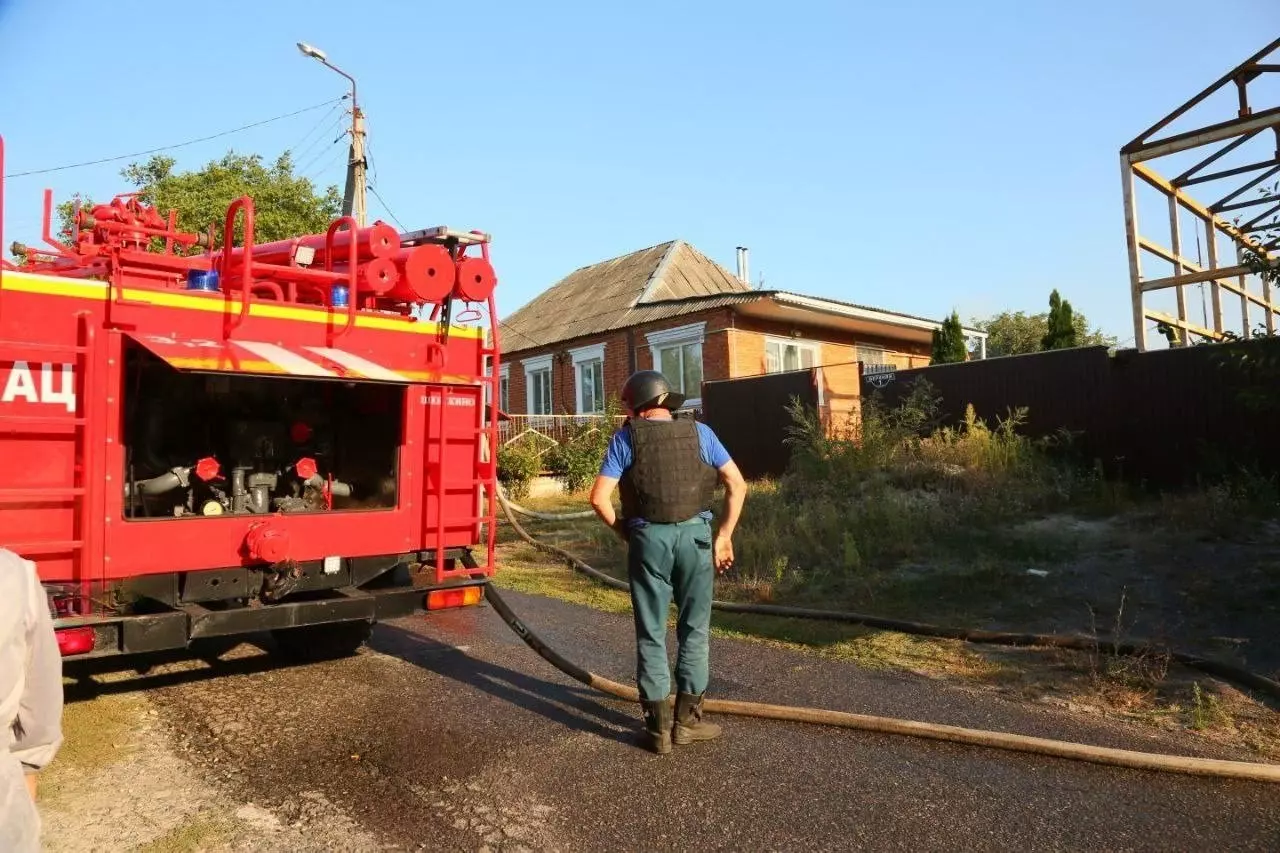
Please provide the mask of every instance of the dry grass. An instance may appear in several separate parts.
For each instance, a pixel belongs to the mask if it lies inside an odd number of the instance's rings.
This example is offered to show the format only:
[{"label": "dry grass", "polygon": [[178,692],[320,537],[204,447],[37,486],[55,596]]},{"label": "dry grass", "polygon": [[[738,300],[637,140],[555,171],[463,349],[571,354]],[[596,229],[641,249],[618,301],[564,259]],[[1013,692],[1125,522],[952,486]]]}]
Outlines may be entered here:
[{"label": "dry grass", "polygon": [[[1224,656],[1250,668],[1280,677],[1280,493],[1275,482],[1245,472],[1188,494],[1149,496],[1057,460],[1061,442],[1032,442],[1019,434],[1020,412],[991,427],[970,415],[957,429],[934,429],[938,403],[922,385],[896,410],[866,406],[859,429],[831,435],[797,409],[791,469],[780,481],[753,483],[735,539],[737,566],[717,582],[717,598],[856,611],[892,618],[991,629],[1094,636],[1098,647],[1088,654],[970,646],[822,622],[715,613],[712,624],[719,634],[792,647],[857,663],[973,683],[1020,698],[1059,702],[1075,709],[1163,727],[1178,727],[1273,756],[1280,740],[1279,715],[1241,693],[1175,666],[1159,651],[1137,658],[1108,655],[1108,642],[1170,638],[1170,646]],[[503,531],[505,564],[499,583],[617,613],[629,612],[628,597],[570,572]],[[532,522],[530,530],[617,577],[625,577],[623,547],[594,520],[562,523]],[[554,494],[523,500],[530,507],[553,512],[586,507],[585,495]]]},{"label": "dry grass", "polygon": [[203,812],[146,844],[136,848],[137,853],[192,853],[214,849],[227,843],[232,838],[235,826],[231,820]]},{"label": "dry grass", "polygon": [[[740,568],[717,581],[717,598],[854,610],[921,621],[1057,633],[1093,633],[1100,641],[1094,653],[987,647],[806,620],[714,613],[714,633],[848,661],[870,669],[891,670],[976,686],[1021,701],[1048,702],[1071,710],[1169,730],[1181,730],[1269,758],[1280,757],[1280,714],[1227,685],[1175,665],[1158,653],[1138,658],[1109,656],[1107,642],[1152,635],[1152,625],[1164,629],[1168,604],[1148,589],[1139,594],[1126,592],[1125,583],[1151,576],[1176,591],[1189,583],[1184,575],[1160,572],[1179,563],[1197,566],[1193,545],[1221,552],[1223,532],[1258,534],[1258,511],[1237,488],[1141,502],[1113,487],[1098,488],[1099,499],[1060,503],[1048,497],[1023,509],[1006,501],[969,502],[968,529],[958,533],[933,523],[914,524],[912,512],[925,505],[943,513],[970,488],[951,470],[941,487],[920,488],[921,473],[915,470],[910,492],[869,472],[861,503],[833,506],[820,492],[811,497],[796,483],[754,483],[735,544]],[[630,612],[629,597],[578,575],[504,531],[502,585],[619,614]],[[596,567],[624,578],[622,546],[594,520],[528,524],[531,532],[581,556]],[[1258,586],[1213,584],[1194,595],[1229,608],[1269,606],[1268,590],[1280,579],[1280,537],[1240,558],[1257,566]],[[524,505],[550,512],[584,509],[586,496],[558,494],[526,499]],[[943,446],[950,460],[963,459],[954,436]],[[991,455],[1007,466],[1009,454]],[[981,479],[990,486],[994,477],[988,470]],[[970,458],[992,458],[969,450]]]},{"label": "dry grass", "polygon": [[[869,668],[905,670],[937,677],[958,671],[973,676],[994,674],[998,669],[957,642],[914,637],[827,622],[714,612],[712,622],[713,635],[814,652],[837,659],[851,660]],[[494,581],[501,587],[529,594],[542,595],[614,614],[629,615],[632,609],[628,594],[605,586],[571,570],[513,536],[509,528],[504,528],[500,569]],[[530,525],[532,533],[580,555],[593,566],[623,579],[622,550],[608,536],[594,537],[579,529],[584,523],[556,523],[538,522]],[[543,511],[563,510],[570,499],[545,499],[537,508]],[[674,627],[676,615],[673,609],[670,624]]]},{"label": "dry grass", "polygon": [[40,801],[56,801],[70,781],[80,779],[128,757],[135,747],[133,735],[137,723],[148,707],[142,699],[128,695],[105,695],[90,700],[65,703],[62,723],[64,740],[54,761],[40,775]]},{"label": "dry grass", "polygon": [[[1092,652],[984,646],[826,622],[715,612],[711,626],[714,635],[850,662],[867,669],[910,673],[931,679],[973,686],[1017,700],[1053,704],[1075,713],[1102,716],[1168,731],[1184,730],[1217,744],[1242,748],[1268,759],[1280,758],[1280,714],[1238,690],[1155,655],[1137,658],[1111,656],[1103,639]],[[570,570],[524,543],[507,541],[503,546],[503,563],[495,581],[505,588],[554,598],[622,616],[630,613],[629,596]],[[571,506],[570,499],[546,500],[539,508],[550,511]],[[597,568],[604,561],[585,551],[579,553]]]}]

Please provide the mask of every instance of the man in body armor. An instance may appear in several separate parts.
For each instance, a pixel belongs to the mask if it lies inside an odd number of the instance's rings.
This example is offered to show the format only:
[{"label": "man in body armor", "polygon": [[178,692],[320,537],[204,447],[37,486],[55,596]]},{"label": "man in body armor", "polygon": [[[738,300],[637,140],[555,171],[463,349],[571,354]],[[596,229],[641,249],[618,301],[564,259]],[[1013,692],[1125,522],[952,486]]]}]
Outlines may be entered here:
[{"label": "man in body armor", "polygon": [[[640,371],[629,377],[620,396],[630,418],[612,438],[590,497],[597,515],[628,544],[628,570],[637,644],[637,682],[648,737],[656,753],[667,754],[673,745],[713,739],[721,733],[719,726],[702,721],[702,702],[709,678],[709,632],[714,576],[733,565],[732,536],[746,495],[746,485],[738,468],[712,430],[703,423],[671,415],[685,402],[658,371]],[[668,610],[673,598],[678,610],[676,683],[677,693],[673,709],[666,643]],[[723,516],[718,530],[713,537],[711,505],[717,480],[725,486]],[[616,516],[611,499],[615,486],[620,488],[622,515]]]}]

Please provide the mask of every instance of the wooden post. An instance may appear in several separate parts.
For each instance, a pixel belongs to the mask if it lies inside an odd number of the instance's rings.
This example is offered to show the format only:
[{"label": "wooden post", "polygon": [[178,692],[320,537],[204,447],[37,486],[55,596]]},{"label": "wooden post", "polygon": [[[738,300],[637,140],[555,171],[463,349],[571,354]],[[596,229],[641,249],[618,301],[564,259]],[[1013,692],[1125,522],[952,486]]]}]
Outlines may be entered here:
[{"label": "wooden post", "polygon": [[[1246,274],[1241,274],[1238,278],[1238,282],[1241,293],[1240,294],[1242,318],[1242,339],[1247,340],[1252,338],[1250,311],[1250,302],[1247,289],[1248,285]],[[1243,265],[1245,261],[1243,248],[1237,245],[1237,263]]]},{"label": "wooden post", "polygon": [[1134,327],[1135,348],[1140,352],[1146,351],[1145,323],[1143,293],[1141,286],[1141,272],[1135,192],[1135,182],[1131,160],[1127,155],[1121,155],[1122,182],[1126,237],[1128,251],[1131,288],[1132,315]]},{"label": "wooden post", "polygon": [[1276,306],[1273,295],[1273,286],[1270,278],[1263,276],[1263,296],[1269,307],[1266,312],[1266,327],[1268,335],[1274,335],[1276,332],[1275,326]]},{"label": "wooden post", "polygon": [[[1218,265],[1217,246],[1217,239],[1218,233],[1211,217],[1200,217],[1204,225],[1207,242],[1208,262],[1209,269],[1217,269]],[[1211,300],[1213,315],[1213,330],[1220,335],[1223,331],[1222,300],[1221,289],[1218,282],[1215,278],[1210,282],[1211,288]]]},{"label": "wooden post", "polygon": [[[1179,214],[1179,193],[1175,188],[1168,196],[1169,213],[1170,219],[1171,251],[1173,256],[1174,272],[1175,277],[1181,275],[1187,270],[1182,261]],[[1184,323],[1188,323],[1190,319],[1187,312],[1185,285],[1178,285],[1176,291],[1178,318]],[[1180,336],[1179,345],[1183,347],[1190,346],[1189,334]]]}]

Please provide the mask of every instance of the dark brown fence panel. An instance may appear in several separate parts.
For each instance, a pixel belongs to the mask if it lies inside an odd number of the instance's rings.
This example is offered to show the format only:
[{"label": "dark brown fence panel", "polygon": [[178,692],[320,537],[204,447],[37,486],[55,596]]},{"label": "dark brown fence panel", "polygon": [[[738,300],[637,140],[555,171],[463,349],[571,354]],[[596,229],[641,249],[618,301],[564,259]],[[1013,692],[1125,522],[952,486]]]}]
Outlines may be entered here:
[{"label": "dark brown fence panel", "polygon": [[[1252,342],[1176,349],[1143,354],[1125,353],[1112,360],[1112,416],[1104,443],[1115,466],[1129,475],[1159,484],[1185,484],[1203,476],[1213,477],[1244,468],[1271,474],[1280,473],[1280,456],[1275,452],[1280,430],[1280,341],[1266,339]],[[1274,366],[1253,374],[1250,367],[1261,358],[1270,358]]]},{"label": "dark brown fence panel", "polygon": [[1278,340],[1259,341],[1140,353],[1128,349],[1110,357],[1104,347],[1065,350],[900,371],[891,377],[863,378],[863,395],[891,406],[903,400],[915,378],[925,377],[942,399],[943,416],[952,424],[962,419],[968,403],[989,426],[1021,406],[1027,409],[1023,432],[1040,438],[1064,430],[1075,434],[1074,449],[1088,460],[1100,460],[1109,472],[1156,485],[1182,485],[1244,465],[1266,472],[1280,472],[1280,460],[1273,450],[1280,428],[1280,406],[1250,406],[1250,396],[1266,391],[1278,374],[1264,371],[1250,376],[1239,368],[1242,355],[1249,362],[1280,348]]},{"label": "dark brown fence panel", "polygon": [[784,440],[791,423],[788,408],[793,398],[798,398],[803,404],[816,409],[818,402],[817,388],[810,370],[737,379],[705,382],[702,389],[702,421],[714,430],[747,478],[776,477],[785,472],[790,459],[790,447]]},{"label": "dark brown fence panel", "polygon": [[896,405],[909,393],[911,384],[919,377],[925,377],[942,399],[942,412],[948,423],[958,423],[963,417],[967,405],[973,405],[976,414],[991,426],[1020,408],[1026,407],[1025,432],[1035,435],[1048,435],[1060,429],[1091,431],[1099,418],[1105,418],[1109,400],[1109,359],[1106,347],[1091,347],[928,367],[896,372],[883,388],[876,389],[875,377],[863,377],[863,395],[874,399],[877,394],[885,405]]}]

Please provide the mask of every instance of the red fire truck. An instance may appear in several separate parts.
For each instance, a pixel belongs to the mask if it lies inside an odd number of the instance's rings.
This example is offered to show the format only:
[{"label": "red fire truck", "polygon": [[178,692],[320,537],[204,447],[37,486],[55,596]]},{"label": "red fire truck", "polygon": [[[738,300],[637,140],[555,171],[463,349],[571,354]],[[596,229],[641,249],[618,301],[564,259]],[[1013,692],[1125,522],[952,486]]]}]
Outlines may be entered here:
[{"label": "red fire truck", "polygon": [[[308,658],[358,649],[376,620],[477,603],[494,569],[498,338],[488,234],[438,227],[403,234],[381,221],[360,229],[350,216],[336,219],[325,233],[255,244],[255,201],[240,197],[204,232],[180,232],[175,211],[161,212],[129,194],[77,212],[72,237],[52,234],[52,193],[44,192],[43,247],[19,247],[22,264],[0,261],[0,545],[35,562],[54,608],[60,645],[66,660],[184,648],[194,640],[271,631],[279,650]],[[3,190],[0,186],[0,246],[3,242]]]}]

